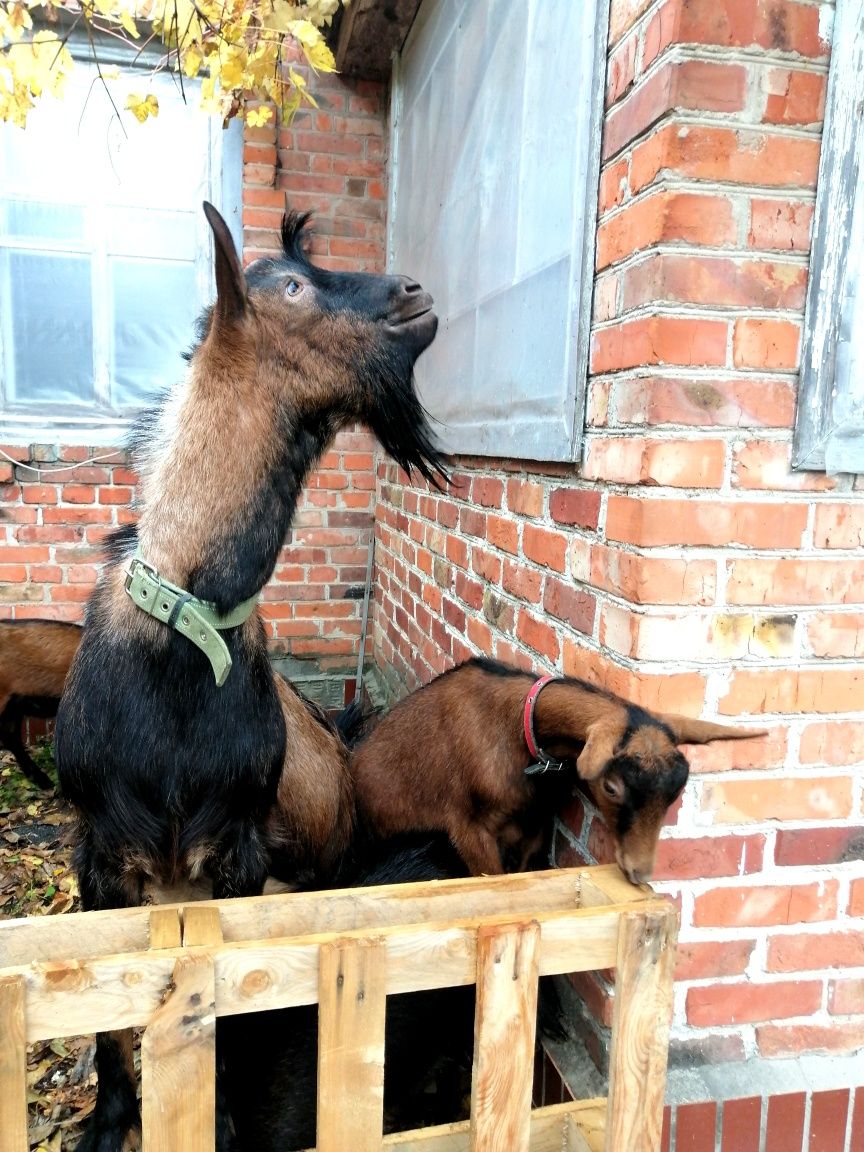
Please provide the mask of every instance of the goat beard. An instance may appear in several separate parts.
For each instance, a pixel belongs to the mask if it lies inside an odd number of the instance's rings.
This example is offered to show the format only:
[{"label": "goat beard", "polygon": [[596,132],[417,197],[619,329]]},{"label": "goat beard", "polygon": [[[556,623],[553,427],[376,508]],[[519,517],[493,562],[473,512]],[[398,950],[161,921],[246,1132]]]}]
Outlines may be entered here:
[{"label": "goat beard", "polygon": [[404,375],[395,370],[395,366],[385,365],[372,384],[370,391],[374,399],[366,420],[386,451],[410,476],[415,469],[436,489],[441,490],[449,481],[446,456],[437,445],[431,426],[432,419],[417,396],[413,374]]}]

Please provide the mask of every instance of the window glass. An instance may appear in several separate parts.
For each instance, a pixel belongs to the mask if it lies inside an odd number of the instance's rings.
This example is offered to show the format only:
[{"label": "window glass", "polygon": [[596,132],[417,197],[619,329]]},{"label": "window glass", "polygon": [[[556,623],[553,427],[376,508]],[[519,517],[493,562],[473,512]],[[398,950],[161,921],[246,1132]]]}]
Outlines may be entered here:
[{"label": "window glass", "polygon": [[[32,438],[41,429],[84,428],[89,415],[95,427],[122,427],[136,410],[185,371],[180,355],[192,342],[194,319],[211,296],[210,237],[201,208],[203,199],[221,203],[222,132],[199,110],[197,84],[186,81],[186,105],[174,77],[126,70],[105,90],[89,64],[78,61],[63,101],[46,98],[31,112],[26,130],[0,124],[0,434]],[[140,125],[125,109],[126,95],[150,91],[159,98],[159,116]],[[232,145],[232,162],[241,163]],[[237,207],[222,205],[228,215]]]},{"label": "window glass", "polygon": [[[155,262],[118,258],[110,261],[111,291],[113,317],[111,378],[112,404],[121,408],[135,405],[172,384],[183,370],[181,355],[190,346],[194,321],[198,311],[194,267],[188,263]],[[166,310],[164,300],[173,301],[170,310]]]},{"label": "window glass", "polygon": [[607,6],[603,0],[564,4],[533,0],[517,5],[500,0],[424,0],[399,62],[395,88],[393,141],[394,173],[390,239],[391,269],[415,276],[434,296],[440,321],[438,338],[418,363],[417,374],[426,407],[443,425],[442,443],[452,451],[541,459],[572,459],[581,433],[589,311]]},{"label": "window glass", "polygon": [[94,397],[92,351],[92,324],[89,303],[92,288],[90,261],[85,257],[63,254],[46,255],[24,251],[9,251],[7,255],[7,282],[13,337],[10,400],[17,403],[92,403]]}]

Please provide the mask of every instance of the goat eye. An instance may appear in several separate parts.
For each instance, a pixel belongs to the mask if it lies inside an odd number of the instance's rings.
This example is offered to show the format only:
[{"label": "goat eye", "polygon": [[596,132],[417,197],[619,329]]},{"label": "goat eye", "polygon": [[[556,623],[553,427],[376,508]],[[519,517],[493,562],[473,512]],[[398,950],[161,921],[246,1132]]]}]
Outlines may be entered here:
[{"label": "goat eye", "polygon": [[604,779],[601,786],[606,796],[611,799],[618,800],[621,798],[621,790],[619,785],[614,781],[610,779]]},{"label": "goat eye", "polygon": [[285,289],[286,296],[295,297],[300,295],[303,290],[303,285],[295,279],[292,279],[287,282]]}]

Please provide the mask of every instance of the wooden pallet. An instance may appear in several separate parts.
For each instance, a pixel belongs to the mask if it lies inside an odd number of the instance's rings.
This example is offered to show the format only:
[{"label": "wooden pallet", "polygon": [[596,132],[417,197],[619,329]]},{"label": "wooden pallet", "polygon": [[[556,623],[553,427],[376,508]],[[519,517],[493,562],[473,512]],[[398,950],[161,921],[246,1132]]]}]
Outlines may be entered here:
[{"label": "wooden pallet", "polygon": [[[152,907],[0,922],[0,1152],[27,1152],[26,1042],[146,1026],[142,1042],[142,1121],[145,1152],[213,1152],[216,1016],[319,1003],[318,1152],[457,1152],[659,1152],[677,919],[675,907],[646,888],[633,888],[614,866],[540,873]],[[382,1137],[385,1002],[388,994],[477,982],[471,1121]],[[616,981],[608,1098],[530,1110],[538,976],[615,967]]]}]

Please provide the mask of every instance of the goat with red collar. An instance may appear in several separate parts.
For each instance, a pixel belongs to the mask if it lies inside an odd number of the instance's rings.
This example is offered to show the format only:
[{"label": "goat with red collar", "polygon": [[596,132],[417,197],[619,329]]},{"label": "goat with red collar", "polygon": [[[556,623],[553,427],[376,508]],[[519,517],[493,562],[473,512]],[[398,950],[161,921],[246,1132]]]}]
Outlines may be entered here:
[{"label": "goat with red collar", "polygon": [[[504,872],[502,849],[518,846],[523,867],[530,856],[549,813],[549,794],[543,785],[553,778],[566,784],[567,796],[574,781],[571,765],[592,796],[614,838],[618,864],[633,883],[645,882],[652,876],[657,843],[666,811],[684,790],[690,767],[677,745],[764,736],[764,729],[731,727],[676,715],[654,713],[579,679],[534,675],[487,659],[474,659],[443,674],[396,705],[356,747],[350,756],[358,807],[375,834],[386,836],[414,830],[446,831],[472,875]],[[561,787],[550,789],[558,805],[566,794]]]}]

